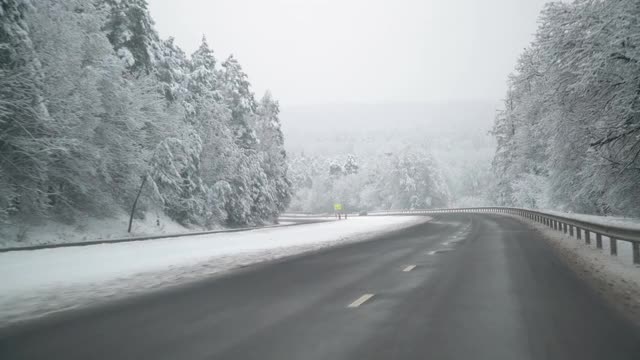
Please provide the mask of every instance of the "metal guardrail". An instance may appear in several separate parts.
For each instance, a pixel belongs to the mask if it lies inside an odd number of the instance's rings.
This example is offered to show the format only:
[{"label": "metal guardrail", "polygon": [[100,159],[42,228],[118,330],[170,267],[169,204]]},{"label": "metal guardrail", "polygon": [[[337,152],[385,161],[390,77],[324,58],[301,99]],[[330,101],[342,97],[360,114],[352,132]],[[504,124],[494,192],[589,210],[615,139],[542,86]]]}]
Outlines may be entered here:
[{"label": "metal guardrail", "polygon": [[632,249],[633,264],[640,264],[640,229],[629,228],[622,226],[614,226],[599,224],[596,223],[539,211],[520,208],[502,207],[477,207],[475,208],[435,209],[382,211],[370,213],[370,215],[413,214],[433,214],[456,213],[492,213],[516,215],[545,225],[553,229],[564,233],[581,240],[584,236],[585,244],[591,244],[592,234],[595,235],[596,246],[599,250],[603,248],[602,241],[602,236],[609,237],[610,251],[611,255],[617,256],[617,241],[623,241],[631,243]]}]

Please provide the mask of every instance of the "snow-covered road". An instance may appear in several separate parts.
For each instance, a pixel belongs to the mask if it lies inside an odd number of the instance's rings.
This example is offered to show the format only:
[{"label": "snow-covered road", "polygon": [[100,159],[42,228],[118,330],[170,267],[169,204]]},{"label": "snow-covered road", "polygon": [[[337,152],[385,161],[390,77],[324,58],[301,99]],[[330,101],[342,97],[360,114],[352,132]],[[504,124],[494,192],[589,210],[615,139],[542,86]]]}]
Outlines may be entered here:
[{"label": "snow-covered road", "polygon": [[125,296],[201,278],[209,275],[259,262],[344,243],[363,240],[379,233],[404,228],[430,219],[423,216],[391,216],[387,217],[357,217],[347,220],[279,228],[262,229],[238,233],[227,233],[148,241],[78,247],[12,252],[0,254],[0,273],[4,275],[0,285],[0,323],[6,324],[27,318]]}]

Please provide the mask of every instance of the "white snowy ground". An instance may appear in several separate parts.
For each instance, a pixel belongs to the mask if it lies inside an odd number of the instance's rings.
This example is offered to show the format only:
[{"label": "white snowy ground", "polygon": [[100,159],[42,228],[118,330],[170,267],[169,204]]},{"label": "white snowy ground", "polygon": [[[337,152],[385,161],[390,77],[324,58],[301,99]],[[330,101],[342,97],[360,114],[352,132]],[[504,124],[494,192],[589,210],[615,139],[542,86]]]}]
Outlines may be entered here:
[{"label": "white snowy ground", "polygon": [[355,217],[345,220],[277,228],[268,228],[236,233],[227,233],[135,242],[0,253],[0,323],[5,325],[59,311],[83,306],[199,279],[210,275],[256,263],[345,243],[364,240],[381,233],[395,230],[431,220],[423,216],[391,216],[387,217]]},{"label": "white snowy ground", "polygon": [[584,214],[576,213],[570,213],[552,210],[543,209],[543,212],[587,222],[590,222],[601,225],[610,226],[623,227],[633,229],[640,230],[640,219],[635,218],[612,216],[601,216]]},{"label": "white snowy ground", "polygon": [[146,213],[145,219],[134,219],[131,233],[127,233],[129,217],[126,213],[117,214],[112,217],[100,219],[94,218],[77,218],[73,224],[66,224],[52,220],[29,224],[25,221],[14,225],[0,224],[0,247],[14,247],[88,241],[121,238],[148,235],[157,235],[181,233],[206,229],[195,228],[189,229],[177,223],[160,211],[150,211]]}]

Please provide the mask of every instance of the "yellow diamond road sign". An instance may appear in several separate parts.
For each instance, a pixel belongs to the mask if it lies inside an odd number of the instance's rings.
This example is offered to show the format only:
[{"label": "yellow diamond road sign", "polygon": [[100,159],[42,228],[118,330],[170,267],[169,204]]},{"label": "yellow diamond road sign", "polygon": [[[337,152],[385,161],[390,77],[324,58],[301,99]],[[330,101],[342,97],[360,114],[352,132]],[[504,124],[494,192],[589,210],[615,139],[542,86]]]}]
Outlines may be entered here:
[{"label": "yellow diamond road sign", "polygon": [[335,205],[334,203],[334,210],[337,211],[341,211],[343,207],[342,208],[342,204],[340,204],[336,203]]}]

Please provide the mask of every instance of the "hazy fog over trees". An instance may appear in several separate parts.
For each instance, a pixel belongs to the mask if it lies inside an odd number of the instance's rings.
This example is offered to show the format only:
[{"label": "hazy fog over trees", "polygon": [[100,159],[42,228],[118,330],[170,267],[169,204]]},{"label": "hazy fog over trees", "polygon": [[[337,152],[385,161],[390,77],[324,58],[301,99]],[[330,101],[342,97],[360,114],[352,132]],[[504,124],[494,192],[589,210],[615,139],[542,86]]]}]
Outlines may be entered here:
[{"label": "hazy fog over trees", "polygon": [[[348,210],[372,210],[438,208],[450,206],[478,206],[486,203],[494,144],[489,132],[495,112],[495,104],[490,102],[459,101],[434,104],[354,104],[303,106],[289,109],[283,117],[283,128],[287,139],[286,144],[289,153],[290,175],[295,188],[291,210],[311,212],[331,210],[333,202],[341,202]],[[358,164],[357,172],[347,170],[352,160]]]},{"label": "hazy fog over trees", "polygon": [[48,0],[44,1],[2,0],[0,11],[0,217],[4,220],[28,216],[69,220],[79,213],[103,217],[130,208],[139,190],[142,194],[138,215],[142,216],[148,207],[159,207],[178,222],[212,226],[218,224],[249,224],[272,220],[288,205],[290,194],[277,101],[268,94],[257,100],[250,89],[250,83],[239,62],[233,56],[219,62],[205,39],[192,55],[185,54],[172,39],[160,39],[144,0]]},{"label": "hazy fog over trees", "polygon": [[[357,208],[395,208],[496,205],[554,209],[597,214],[640,215],[640,51],[640,3],[633,0],[612,1],[579,0],[574,2],[556,2],[546,5],[539,18],[539,27],[532,43],[522,53],[508,82],[509,88],[502,106],[465,102],[416,105],[412,104],[308,107],[288,115],[284,119],[296,195],[292,205],[301,210],[318,210],[318,206],[329,198],[339,199]],[[360,164],[360,173],[339,178],[331,175],[332,164],[343,164],[349,154],[356,155]],[[419,164],[407,159],[421,159],[430,164],[418,180],[430,189],[422,192],[415,187]],[[314,129],[301,136],[303,130],[290,123],[289,116]],[[496,141],[486,140],[487,119],[496,117],[491,133]],[[382,168],[378,165],[391,158],[406,159]],[[397,202],[389,201],[383,193],[392,193]],[[488,107],[499,108],[497,115],[487,111]]]}]

